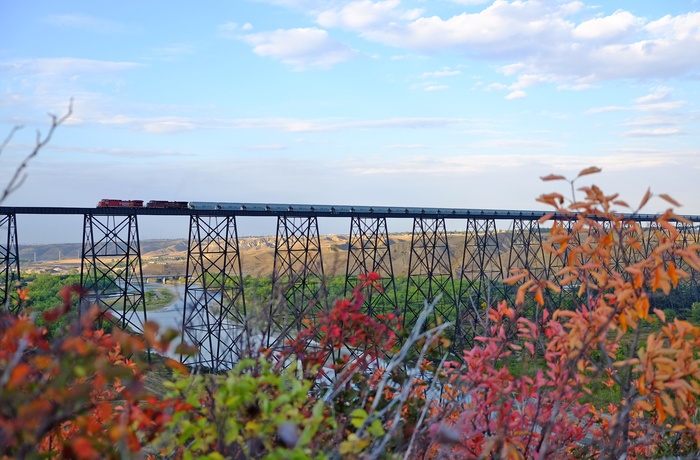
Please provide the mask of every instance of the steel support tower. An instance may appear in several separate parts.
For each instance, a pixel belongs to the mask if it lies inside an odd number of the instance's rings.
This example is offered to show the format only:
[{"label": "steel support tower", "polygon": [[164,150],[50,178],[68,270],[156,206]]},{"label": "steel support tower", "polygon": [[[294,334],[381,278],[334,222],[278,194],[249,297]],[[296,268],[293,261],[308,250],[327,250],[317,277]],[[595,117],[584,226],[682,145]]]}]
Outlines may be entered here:
[{"label": "steel support tower", "polygon": [[100,324],[107,315],[110,322],[120,328],[138,333],[143,333],[143,325],[147,320],[137,219],[137,215],[117,216],[99,216],[85,213],[81,262],[81,284],[87,292],[81,300],[81,311],[84,301],[96,304],[106,314],[101,317]]},{"label": "steel support tower", "polygon": [[502,282],[504,278],[501,251],[495,219],[469,218],[466,224],[462,263],[460,273],[459,288],[460,302],[463,308],[463,315],[460,319],[460,328],[455,335],[464,338],[465,343],[456,345],[473,346],[473,337],[479,332],[489,306],[506,297],[505,287]]},{"label": "steel support tower", "polygon": [[390,240],[387,228],[386,218],[370,218],[352,217],[348,245],[344,297],[347,298],[359,283],[359,275],[375,272],[380,276],[378,282],[383,290],[369,289],[364,292],[365,297],[364,302],[365,311],[372,316],[390,313],[400,314],[398,304],[390,246]]},{"label": "steel support tower", "polygon": [[212,372],[230,369],[251,344],[247,341],[250,337],[247,326],[247,316],[236,222],[235,217],[206,217],[193,215],[190,219],[185,297],[182,321],[182,337],[189,344],[197,346],[198,351],[195,356],[182,358],[183,363]]},{"label": "steel support tower", "polygon": [[446,228],[444,219],[414,218],[409,258],[409,264],[405,307],[404,308],[403,328],[407,330],[412,329],[426,302],[431,303],[437,300],[433,313],[432,323],[451,321],[455,323],[455,329],[461,330],[460,321],[462,314],[455,292]]},{"label": "steel support tower", "polygon": [[19,313],[19,306],[12,304],[13,295],[16,285],[20,280],[20,267],[17,235],[16,218],[15,214],[7,214],[0,217],[0,236],[3,237],[0,244],[0,276],[2,280],[0,283],[0,303],[5,306],[6,311],[13,313]]},{"label": "steel support tower", "polygon": [[326,308],[327,300],[317,217],[292,217],[283,215],[278,217],[272,280],[273,299],[270,305],[266,335],[267,346],[274,348],[281,346],[286,340],[294,337],[298,331],[310,325],[315,325],[318,313]]},{"label": "steel support tower", "polygon": [[[697,227],[689,223],[677,222],[677,228],[679,235],[676,241],[676,247],[681,248],[687,248],[699,242],[700,233]],[[697,287],[700,283],[700,273],[692,268],[686,261],[681,258],[676,258],[675,263],[677,268],[684,270],[690,276],[687,278],[682,278],[679,282],[680,285]],[[698,291],[696,288],[696,297],[693,301],[698,301]]]}]

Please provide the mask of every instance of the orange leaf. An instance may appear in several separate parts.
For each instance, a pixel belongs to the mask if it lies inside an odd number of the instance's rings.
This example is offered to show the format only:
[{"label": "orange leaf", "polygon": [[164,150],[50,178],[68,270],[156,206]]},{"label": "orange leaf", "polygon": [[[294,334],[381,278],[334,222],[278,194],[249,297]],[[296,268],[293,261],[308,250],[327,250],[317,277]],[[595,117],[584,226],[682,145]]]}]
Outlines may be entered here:
[{"label": "orange leaf", "polygon": [[542,224],[548,221],[552,218],[554,214],[550,213],[546,213],[548,214],[544,214],[538,221],[538,223]]},{"label": "orange leaf", "polygon": [[676,287],[678,284],[679,279],[674,262],[670,261],[668,264],[668,274],[672,281],[674,287]]},{"label": "orange leaf", "polygon": [[626,312],[622,311],[619,316],[619,320],[620,328],[625,332],[627,332],[627,323]]},{"label": "orange leaf", "polygon": [[502,282],[506,284],[514,284],[522,280],[528,276],[528,272],[524,271],[523,271],[519,273],[511,276],[503,280]]},{"label": "orange leaf", "polygon": [[541,180],[544,181],[563,180],[566,180],[566,177],[561,175],[550,174],[550,175],[540,177]]},{"label": "orange leaf", "polygon": [[9,388],[13,388],[19,385],[31,371],[31,367],[24,363],[20,363],[12,370],[8,385]]},{"label": "orange leaf", "polygon": [[586,175],[597,173],[602,171],[602,169],[594,166],[583,169],[584,170],[580,171],[577,177],[580,177]]},{"label": "orange leaf", "polygon": [[[643,374],[638,378],[637,383],[638,390],[640,395],[645,395],[648,393],[645,387],[645,377]],[[645,401],[641,400],[637,402],[637,403],[641,405],[643,401],[645,403],[644,404],[649,407],[645,409],[648,411],[651,411],[651,406]]]},{"label": "orange leaf", "polygon": [[526,285],[521,285],[523,286],[520,286],[517,292],[515,304],[517,305],[521,305],[524,301],[525,297],[525,293],[527,289]]},{"label": "orange leaf", "polygon": [[649,200],[652,196],[652,194],[650,188],[648,188],[639,206],[639,210],[640,209],[645,206],[645,205]]},{"label": "orange leaf", "polygon": [[660,194],[659,197],[670,203],[674,206],[678,207],[683,206],[667,194]]},{"label": "orange leaf", "polygon": [[656,308],[652,311],[658,316],[662,323],[666,323],[666,319],[665,314],[662,310]]},{"label": "orange leaf", "polygon": [[538,286],[535,292],[535,299],[537,303],[541,306],[544,305],[544,301],[542,288],[539,286]]},{"label": "orange leaf", "polygon": [[660,424],[664,422],[666,418],[666,414],[664,410],[663,406],[659,397],[657,396],[655,400],[655,406],[657,410]]},{"label": "orange leaf", "polygon": [[172,359],[168,359],[165,364],[172,369],[180,374],[185,375],[189,375],[189,371],[187,367],[183,364],[177,361]]}]

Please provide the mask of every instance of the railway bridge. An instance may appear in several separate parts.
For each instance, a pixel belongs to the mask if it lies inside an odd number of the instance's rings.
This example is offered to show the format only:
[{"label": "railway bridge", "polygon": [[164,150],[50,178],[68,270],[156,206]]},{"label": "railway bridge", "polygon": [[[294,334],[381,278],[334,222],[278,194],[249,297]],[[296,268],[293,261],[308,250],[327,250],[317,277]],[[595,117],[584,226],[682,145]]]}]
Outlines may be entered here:
[{"label": "railway bridge", "polygon": [[[302,326],[304,319],[314,318],[327,304],[318,219],[327,217],[348,220],[348,240],[344,292],[349,293],[358,283],[358,274],[377,272],[384,291],[370,293],[365,300],[365,307],[370,314],[393,312],[403,316],[403,328],[411,328],[425,301],[437,300],[434,318],[454,322],[454,347],[469,347],[485,302],[508,295],[502,281],[512,268],[526,268],[539,277],[550,276],[564,266],[564,259],[544,251],[542,245],[548,230],[539,221],[546,212],[541,211],[304,205],[241,203],[189,203],[189,207],[169,208],[126,207],[73,208],[65,207],[0,207],[0,300],[8,305],[15,284],[21,277],[18,248],[17,214],[83,215],[81,282],[89,294],[86,299],[111,312],[117,326],[141,332],[147,315],[138,226],[138,216],[184,216],[189,219],[188,247],[184,306],[181,321],[183,339],[200,347],[199,355],[183,358],[186,364],[216,369],[229,368],[236,361],[245,340],[249,340],[247,298],[244,286],[238,235],[237,217],[260,216],[276,219],[277,225],[272,278],[273,296],[268,303],[268,323],[257,339],[265,346],[277,346]],[[412,226],[408,272],[405,286],[398,290],[393,267],[388,223],[396,219],[410,219]],[[690,223],[677,223],[679,235],[675,243],[681,247],[700,241],[699,228],[700,216],[684,216]],[[630,215],[645,228],[644,256],[654,249],[656,233],[666,231],[655,224],[656,215]],[[448,244],[447,219],[463,222],[463,243],[457,255]],[[700,291],[700,274],[683,265],[692,276],[684,281],[696,297]],[[549,308],[558,308],[571,292],[564,291],[547,299]],[[570,218],[554,215],[553,220]]]}]

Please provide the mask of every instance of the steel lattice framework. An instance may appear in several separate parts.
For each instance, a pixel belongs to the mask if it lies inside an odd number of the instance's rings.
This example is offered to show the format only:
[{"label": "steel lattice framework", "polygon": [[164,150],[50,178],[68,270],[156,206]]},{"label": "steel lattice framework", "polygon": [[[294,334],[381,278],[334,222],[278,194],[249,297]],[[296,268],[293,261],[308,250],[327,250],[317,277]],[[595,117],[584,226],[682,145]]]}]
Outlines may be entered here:
[{"label": "steel lattice framework", "polygon": [[504,278],[501,257],[501,247],[495,219],[467,219],[462,261],[459,280],[459,301],[463,308],[464,315],[459,320],[459,326],[456,332],[456,336],[463,336],[466,346],[472,346],[473,335],[481,321],[486,305],[490,304],[493,299],[503,298],[507,295],[501,282]]},{"label": "steel lattice framework", "polygon": [[137,219],[137,215],[119,216],[97,216],[85,213],[84,220],[83,243],[81,262],[81,284],[87,292],[81,300],[96,304],[103,311],[109,313],[110,321],[121,328],[139,333],[144,332],[143,325],[147,319]]},{"label": "steel lattice framework", "polygon": [[[560,283],[558,274],[572,256],[570,246],[555,254],[544,249],[550,228],[539,222],[544,212],[335,206],[196,203],[199,209],[61,208],[0,208],[0,260],[3,277],[0,293],[6,303],[20,274],[16,214],[80,214],[84,216],[81,279],[87,293],[83,300],[94,302],[113,315],[115,325],[141,333],[146,314],[137,215],[178,215],[190,218],[185,298],[181,324],[184,340],[200,347],[199,355],[185,359],[186,364],[215,371],[230,368],[250,342],[276,348],[315,320],[319,312],[328,307],[318,217],[351,219],[344,284],[346,296],[358,283],[360,273],[377,272],[385,292],[371,292],[365,300],[365,311],[375,315],[394,311],[403,316],[403,327],[410,330],[424,305],[440,296],[432,321],[453,321],[453,352],[471,346],[488,308],[503,298],[512,302],[515,288],[502,283],[512,269],[528,269],[534,278]],[[684,249],[698,244],[700,216],[685,216],[689,222],[672,222],[679,233],[672,242],[670,227],[658,224],[653,215],[621,215],[613,221],[594,220],[588,235],[575,230],[576,222],[571,216],[553,215],[561,231],[576,235],[573,244],[584,247],[597,235],[625,241],[624,249],[616,245],[610,251],[611,269],[625,275],[625,268],[651,255],[662,244]],[[277,219],[272,285],[274,294],[267,308],[267,324],[261,327],[262,337],[253,335],[248,325],[236,216],[269,216]],[[405,292],[398,290],[387,219],[413,219]],[[667,297],[674,305],[683,306],[700,299],[700,273],[679,256],[665,256],[664,262],[690,274],[680,282],[685,291],[675,290]],[[547,309],[567,308],[583,300],[576,296],[580,285],[575,282],[564,287],[559,294],[545,295]],[[447,237],[445,219],[466,221],[463,235]]]},{"label": "steel lattice framework", "polygon": [[235,217],[213,217],[191,216],[188,245],[187,272],[182,328],[184,341],[197,346],[198,352],[195,356],[182,358],[186,364],[206,369],[216,370],[232,368],[247,346],[246,340],[249,336],[247,332],[246,309],[237,230]]},{"label": "steel lattice framework", "polygon": [[414,218],[409,259],[405,308],[403,316],[403,328],[409,330],[413,328],[416,320],[426,302],[431,303],[435,302],[433,322],[448,321],[461,317],[460,305],[456,300],[450,255],[450,251],[446,228],[444,219]]},{"label": "steel lattice framework", "polygon": [[352,217],[348,245],[344,295],[346,299],[359,284],[359,276],[373,272],[379,275],[378,283],[382,286],[383,290],[368,289],[365,293],[364,308],[367,313],[374,316],[392,313],[401,314],[398,304],[390,246],[390,238],[388,232],[386,218],[370,218]]},{"label": "steel lattice framework", "polygon": [[270,305],[266,335],[266,342],[269,347],[278,347],[286,340],[291,338],[304,327],[304,319],[314,322],[319,311],[326,309],[325,282],[317,217],[300,217],[278,216],[272,281],[273,299]]},{"label": "steel lattice framework", "polygon": [[19,307],[12,304],[12,293],[16,283],[20,282],[20,269],[19,254],[17,240],[17,233],[16,218],[15,214],[7,214],[0,217],[0,236],[4,236],[0,244],[0,277],[3,279],[0,282],[0,305],[4,305],[10,312],[16,313]]}]

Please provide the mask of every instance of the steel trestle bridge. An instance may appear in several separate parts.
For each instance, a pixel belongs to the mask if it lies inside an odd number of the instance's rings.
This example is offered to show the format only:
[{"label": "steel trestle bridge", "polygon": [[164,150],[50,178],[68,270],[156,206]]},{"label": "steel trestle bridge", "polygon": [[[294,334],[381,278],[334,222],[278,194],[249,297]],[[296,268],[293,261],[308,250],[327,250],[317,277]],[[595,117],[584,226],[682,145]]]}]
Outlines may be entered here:
[{"label": "steel trestle bridge", "polygon": [[[200,347],[198,355],[182,359],[186,364],[215,370],[230,368],[251,341],[236,217],[266,216],[277,220],[272,279],[273,296],[267,305],[268,325],[255,337],[255,344],[277,347],[328,306],[318,218],[343,218],[350,221],[344,286],[346,295],[359,283],[358,275],[376,271],[384,291],[368,293],[365,303],[366,312],[375,315],[395,312],[404,318],[403,328],[411,328],[425,302],[437,301],[433,319],[454,322],[453,348],[470,347],[486,304],[508,296],[502,281],[512,268],[526,268],[536,276],[554,278],[554,274],[565,265],[567,255],[555,256],[543,250],[542,244],[548,230],[539,223],[546,211],[493,210],[438,208],[348,206],[191,202],[187,208],[173,209],[132,207],[0,207],[0,300],[8,306],[20,276],[17,214],[83,215],[83,237],[81,257],[81,283],[88,293],[85,300],[111,312],[117,326],[141,332],[147,315],[138,226],[138,216],[189,216],[189,227],[185,295],[181,326],[184,340]],[[405,292],[398,292],[392,260],[388,219],[411,219],[413,223]],[[656,214],[638,214],[625,217],[640,222],[644,229],[643,251],[637,255],[615,254],[613,264],[648,256],[657,244],[658,235],[669,233],[655,222]],[[700,241],[700,216],[684,216],[691,224],[678,222],[676,245],[681,248]],[[464,221],[463,246],[456,253],[449,244],[445,220]],[[692,275],[681,282],[699,295],[700,275],[679,259],[675,264]],[[559,294],[549,294],[546,308],[557,308],[574,294],[565,289]],[[553,220],[570,220],[570,216],[553,215]]]}]

